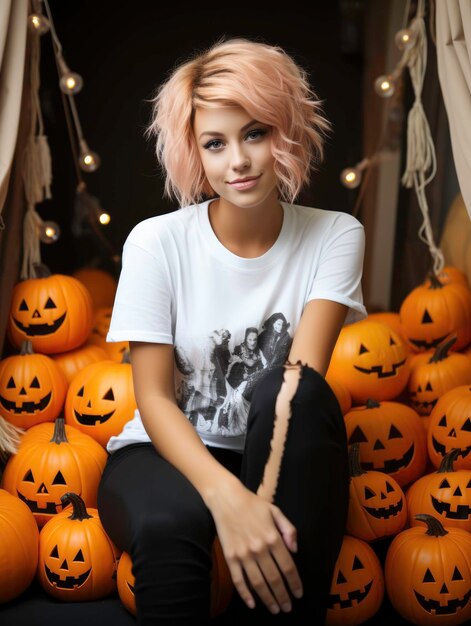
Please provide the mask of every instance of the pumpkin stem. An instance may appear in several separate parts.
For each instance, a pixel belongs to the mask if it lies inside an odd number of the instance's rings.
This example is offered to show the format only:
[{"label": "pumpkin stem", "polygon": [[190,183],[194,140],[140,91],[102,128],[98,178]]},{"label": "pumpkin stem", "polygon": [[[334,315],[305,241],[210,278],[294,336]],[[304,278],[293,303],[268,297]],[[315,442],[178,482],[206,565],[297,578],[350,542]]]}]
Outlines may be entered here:
[{"label": "pumpkin stem", "polygon": [[448,532],[443,526],[441,522],[435,517],[431,515],[427,514],[418,514],[414,516],[417,520],[425,522],[427,525],[427,529],[426,534],[437,537],[446,535]]},{"label": "pumpkin stem", "polygon": [[368,409],[374,408],[378,408],[381,406],[379,402],[375,399],[371,398],[368,398],[366,404],[366,408],[370,408]]},{"label": "pumpkin stem", "polygon": [[34,354],[32,341],[30,340],[23,340],[21,343],[20,355],[24,356],[25,355],[29,355]]},{"label": "pumpkin stem", "polygon": [[73,510],[71,515],[67,517],[69,519],[81,521],[94,517],[87,512],[86,506],[81,496],[73,492],[67,492],[61,496],[61,501],[65,509],[67,503],[72,503]]},{"label": "pumpkin stem", "polygon": [[49,442],[59,444],[67,442],[68,444],[68,441],[65,430],[65,421],[63,417],[56,417],[54,424],[54,430],[52,438]]},{"label": "pumpkin stem", "polygon": [[360,449],[360,442],[355,442],[349,446],[348,453],[350,473],[350,477],[357,477],[363,474],[366,474],[367,472],[361,468],[359,455]]},{"label": "pumpkin stem", "polygon": [[439,279],[435,272],[431,271],[429,275],[430,284],[429,289],[438,289],[443,288],[444,285],[442,283]]},{"label": "pumpkin stem", "polygon": [[450,338],[446,339],[436,347],[435,351],[431,358],[429,359],[428,363],[438,362],[443,360],[449,356],[448,351],[452,345],[456,342],[457,338],[457,334],[455,332]]},{"label": "pumpkin stem", "polygon": [[130,358],[131,354],[130,353],[130,349],[126,348],[123,353],[121,364],[131,364],[131,360]]},{"label": "pumpkin stem", "polygon": [[34,272],[36,278],[46,278],[52,275],[51,271],[50,270],[45,264],[41,263],[33,263],[33,274]]},{"label": "pumpkin stem", "polygon": [[436,473],[442,473],[453,472],[454,470],[453,464],[457,457],[460,452],[460,448],[454,448],[445,454],[438,469]]}]

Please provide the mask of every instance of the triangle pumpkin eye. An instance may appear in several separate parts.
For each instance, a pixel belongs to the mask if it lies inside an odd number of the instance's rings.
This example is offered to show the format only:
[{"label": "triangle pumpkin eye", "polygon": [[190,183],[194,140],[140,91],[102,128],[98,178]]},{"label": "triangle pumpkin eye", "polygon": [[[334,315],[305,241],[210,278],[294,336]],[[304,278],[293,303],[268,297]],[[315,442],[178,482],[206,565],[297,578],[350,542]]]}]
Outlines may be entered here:
[{"label": "triangle pumpkin eye", "polygon": [[445,413],[440,420],[438,424],[440,426],[447,426],[446,417]]},{"label": "triangle pumpkin eye", "polygon": [[390,483],[386,481],[386,490],[388,493],[394,491],[394,489],[392,485],[390,485]]},{"label": "triangle pumpkin eye", "polygon": [[23,299],[20,304],[19,309],[21,311],[28,311],[29,309],[27,305],[25,300]]},{"label": "triangle pumpkin eye", "polygon": [[450,488],[450,485],[447,479],[445,479],[440,483],[439,488]]},{"label": "triangle pumpkin eye", "polygon": [[471,431],[471,419],[469,416],[466,421],[461,428],[461,430],[466,431]]},{"label": "triangle pumpkin eye", "polygon": [[366,500],[371,498],[375,496],[375,494],[373,490],[366,486],[364,492],[365,498]]},{"label": "triangle pumpkin eye", "polygon": [[112,388],[111,387],[103,397],[103,399],[110,400],[114,401],[114,396]]},{"label": "triangle pumpkin eye", "polygon": [[77,393],[78,398],[79,397],[83,397],[84,393],[84,387],[83,385]]},{"label": "triangle pumpkin eye", "polygon": [[471,488],[471,478],[470,481],[468,483],[466,488]]},{"label": "triangle pumpkin eye", "polygon": [[360,344],[359,355],[360,355],[366,352],[370,352],[369,351],[363,344]]},{"label": "triangle pumpkin eye", "polygon": [[34,478],[31,469],[29,469],[27,473],[25,475],[23,479],[23,481],[32,482],[34,483]]},{"label": "triangle pumpkin eye", "polygon": [[60,470],[59,470],[56,475],[53,481],[52,480],[52,484],[61,484],[65,485],[67,484]]},{"label": "triangle pumpkin eye", "polygon": [[84,562],[84,559],[83,554],[81,549],[80,549],[77,554],[74,558],[73,560],[74,562],[77,561]]},{"label": "triangle pumpkin eye", "polygon": [[51,298],[49,297],[46,303],[45,308],[46,309],[48,309],[57,308],[55,304]]},{"label": "triangle pumpkin eye", "polygon": [[342,583],[348,582],[344,576],[341,571],[342,570],[339,570],[337,578],[337,584]]},{"label": "triangle pumpkin eye", "polygon": [[435,582],[435,580],[429,568],[428,570],[428,567],[424,576],[423,582]]},{"label": "triangle pumpkin eye", "polygon": [[426,324],[433,323],[433,321],[430,315],[427,310],[428,309],[425,309],[422,320],[421,324]]},{"label": "triangle pumpkin eye", "polygon": [[16,388],[16,386],[13,377],[10,377],[10,378],[7,384],[7,388]]},{"label": "triangle pumpkin eye", "polygon": [[457,567],[456,565],[453,573],[452,580],[463,580],[463,577]]},{"label": "triangle pumpkin eye", "polygon": [[358,442],[367,442],[367,439],[365,435],[359,426],[356,426],[349,439],[349,444],[355,443]]},{"label": "triangle pumpkin eye", "polygon": [[392,336],[390,338],[390,345],[397,345]]},{"label": "triangle pumpkin eye", "polygon": [[58,550],[57,545],[53,548],[53,549],[50,554],[50,556],[55,558],[59,558]]},{"label": "triangle pumpkin eye", "polygon": [[353,564],[352,570],[363,569],[364,569],[364,566],[358,557],[359,556],[355,556]]},{"label": "triangle pumpkin eye", "polygon": [[40,388],[40,385],[37,377],[35,376],[32,382],[31,383],[30,388]]},{"label": "triangle pumpkin eye", "polygon": [[432,391],[433,390],[430,382],[427,382],[425,389],[428,391]]},{"label": "triangle pumpkin eye", "polygon": [[400,431],[393,425],[391,425],[391,426],[388,437],[389,439],[396,438],[402,438],[402,435]]}]

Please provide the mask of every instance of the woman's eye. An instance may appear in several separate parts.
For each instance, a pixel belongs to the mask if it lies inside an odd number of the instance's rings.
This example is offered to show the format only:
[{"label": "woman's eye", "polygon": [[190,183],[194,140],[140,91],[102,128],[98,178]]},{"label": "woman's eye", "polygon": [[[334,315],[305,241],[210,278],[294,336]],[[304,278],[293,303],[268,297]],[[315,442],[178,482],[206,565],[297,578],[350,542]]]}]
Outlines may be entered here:
[{"label": "woman's eye", "polygon": [[[267,131],[264,129],[254,129],[248,133],[246,137],[250,137],[252,135],[258,136],[262,136],[266,134]],[[222,143],[221,142],[220,140],[211,140],[211,141],[207,143],[204,147],[206,149],[211,150],[211,149],[214,144]]]}]

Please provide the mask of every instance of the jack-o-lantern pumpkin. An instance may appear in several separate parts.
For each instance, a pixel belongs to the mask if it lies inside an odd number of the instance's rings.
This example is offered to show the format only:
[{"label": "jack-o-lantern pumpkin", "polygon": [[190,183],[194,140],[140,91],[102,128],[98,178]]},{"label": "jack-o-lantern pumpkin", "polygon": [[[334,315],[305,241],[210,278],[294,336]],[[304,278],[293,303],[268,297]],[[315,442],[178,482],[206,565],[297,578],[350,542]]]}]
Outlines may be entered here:
[{"label": "jack-o-lantern pumpkin", "polygon": [[[215,618],[222,614],[227,608],[232,598],[234,591],[231,575],[225,559],[219,539],[216,535],[212,548],[211,591],[210,619]],[[135,596],[134,586],[135,584],[135,578],[132,571],[132,561],[129,553],[123,552],[119,560],[117,572],[117,586],[119,595],[122,602],[125,607],[131,614],[136,615]]]},{"label": "jack-o-lantern pumpkin", "polygon": [[327,375],[345,385],[350,393],[354,405],[363,404],[370,396],[382,400],[394,399],[406,386],[409,375],[408,351],[401,337],[384,324],[366,319],[342,328],[333,351]]},{"label": "jack-o-lantern pumpkin", "polygon": [[471,534],[467,531],[451,527],[444,528],[439,519],[427,514],[418,514],[415,518],[427,524],[426,532],[422,527],[408,528],[397,535],[389,546],[385,563],[385,577],[387,594],[393,606],[399,614],[411,623],[426,626],[437,624],[448,626],[466,623],[471,619]]},{"label": "jack-o-lantern pumpkin", "polygon": [[403,488],[422,475],[426,465],[426,439],[424,429],[417,413],[411,408],[401,403],[384,401],[380,403],[370,397],[365,406],[354,407],[344,416],[349,446],[357,441],[360,445],[360,464],[363,470],[371,470],[380,471],[391,475]]},{"label": "jack-o-lantern pumpkin", "polygon": [[435,468],[439,467],[444,456],[454,448],[458,448],[459,452],[454,461],[454,469],[471,469],[471,385],[461,385],[445,393],[438,401],[431,413],[427,437],[428,455]]},{"label": "jack-o-lantern pumpkin", "polygon": [[382,569],[379,559],[369,544],[357,538],[345,534],[334,570],[329,597],[326,621],[326,626],[355,626],[364,622],[376,614],[382,603],[384,596],[384,581]]},{"label": "jack-o-lantern pumpkin", "polygon": [[5,490],[0,488],[0,603],[5,603],[17,597],[27,589],[35,577],[38,558],[39,531],[35,520],[30,510],[22,501]]},{"label": "jack-o-lantern pumpkin", "polygon": [[74,349],[86,341],[92,328],[93,316],[93,309],[91,297],[85,286],[78,280],[70,276],[58,274],[51,275],[44,265],[41,270],[37,270],[43,277],[24,280],[16,284],[13,289],[8,325],[8,336],[14,346],[19,347],[23,340],[30,339],[35,351],[47,354],[59,353]]},{"label": "jack-o-lantern pumpkin", "polygon": [[456,340],[456,334],[438,345],[431,357],[428,353],[416,355],[411,363],[411,372],[408,383],[409,403],[420,415],[429,415],[440,397],[450,390],[460,385],[471,384],[471,359],[467,356],[458,352],[448,353],[451,347]]},{"label": "jack-o-lantern pumpkin", "polygon": [[419,352],[434,349],[450,335],[456,333],[457,340],[452,349],[459,350],[468,345],[471,340],[471,290],[463,284],[455,283],[444,284],[431,272],[428,286],[420,285],[413,289],[402,302],[399,313],[403,333],[412,351]]},{"label": "jack-o-lantern pumpkin", "polygon": [[67,380],[60,369],[52,359],[46,355],[34,353],[30,339],[22,342],[20,354],[10,356],[0,361],[0,414],[9,422],[15,426],[26,429],[46,421],[54,421],[63,408],[68,386]]},{"label": "jack-o-lantern pumpkin", "polygon": [[365,471],[361,469],[359,458],[359,442],[349,445],[350,482],[348,515],[346,530],[348,534],[369,542],[396,534],[403,529],[407,521],[407,513],[406,498],[399,484],[390,476],[382,472],[374,471]]},{"label": "jack-o-lantern pumpkin", "polygon": [[66,377],[69,384],[70,384],[75,376],[87,365],[109,359],[108,353],[101,347],[93,345],[84,345],[75,350],[51,356],[60,368]]},{"label": "jack-o-lantern pumpkin", "polygon": [[96,508],[87,508],[82,498],[77,493],[65,492],[60,499],[64,507],[71,501],[73,510],[68,506],[42,528],[39,538],[39,558],[37,574],[42,588],[51,596],[57,599],[74,602],[96,600],[107,596],[116,591],[116,578],[117,560],[121,552],[113,543],[103,528]]},{"label": "jack-o-lantern pumpkin", "polygon": [[439,518],[446,527],[451,526],[471,532],[471,470],[454,470],[453,463],[460,450],[455,448],[445,455],[438,470],[420,478],[412,484],[407,492],[407,501],[410,526],[420,525],[414,516],[420,512],[427,513]]},{"label": "jack-o-lantern pumpkin", "polygon": [[406,340],[406,338],[402,336],[402,330],[399,317],[399,313],[391,311],[377,311],[379,312],[368,313],[368,321],[376,321],[382,323],[386,325],[390,328],[403,339],[405,345],[409,350]]},{"label": "jack-o-lantern pumpkin", "polygon": [[54,424],[44,423],[31,427],[22,437],[17,453],[10,456],[6,464],[2,478],[2,487],[25,502],[32,512],[40,528],[56,515],[61,507],[61,497],[67,490],[73,490],[81,496],[88,506],[96,507],[97,490],[108,455],[105,451],[94,439],[72,427],[64,424],[64,418],[58,417]]},{"label": "jack-o-lantern pumpkin", "polygon": [[110,360],[103,361],[89,365],[76,375],[70,384],[65,403],[65,417],[66,423],[91,436],[105,448],[111,436],[118,435],[122,430],[126,422],[133,418],[137,405],[135,398],[129,352],[126,352],[120,364]]},{"label": "jack-o-lantern pumpkin", "polygon": [[73,276],[83,283],[90,293],[93,303],[94,310],[104,307],[111,307],[113,304],[117,287],[117,281],[111,274],[98,268],[91,268],[84,267],[74,272]]},{"label": "jack-o-lantern pumpkin", "polygon": [[106,339],[111,320],[112,311],[112,307],[100,307],[95,313],[94,321],[92,330],[87,340],[87,344],[97,346],[105,350],[111,359],[119,363],[122,361],[123,355],[129,348],[129,341],[111,342],[107,343]]}]

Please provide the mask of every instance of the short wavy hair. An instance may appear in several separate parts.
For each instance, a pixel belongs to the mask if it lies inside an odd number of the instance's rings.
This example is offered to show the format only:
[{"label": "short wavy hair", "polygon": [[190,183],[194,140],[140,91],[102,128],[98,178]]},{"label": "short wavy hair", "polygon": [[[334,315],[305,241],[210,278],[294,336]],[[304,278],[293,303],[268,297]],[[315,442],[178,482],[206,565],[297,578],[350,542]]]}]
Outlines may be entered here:
[{"label": "short wavy hair", "polygon": [[319,100],[309,84],[307,73],[281,47],[243,38],[228,38],[224,35],[206,50],[198,51],[171,71],[170,75],[157,89],[152,99],[152,119],[145,132],[146,138],[155,137],[157,160],[165,176],[165,195],[169,198],[175,197],[181,207],[200,202],[206,197],[216,196],[205,175],[193,130],[194,115],[197,108],[208,108],[241,106],[253,118],[272,127],[271,144],[279,198],[292,203],[304,185],[309,183],[311,174],[324,159],[324,138],[331,129],[331,123],[321,114],[323,102]]}]

